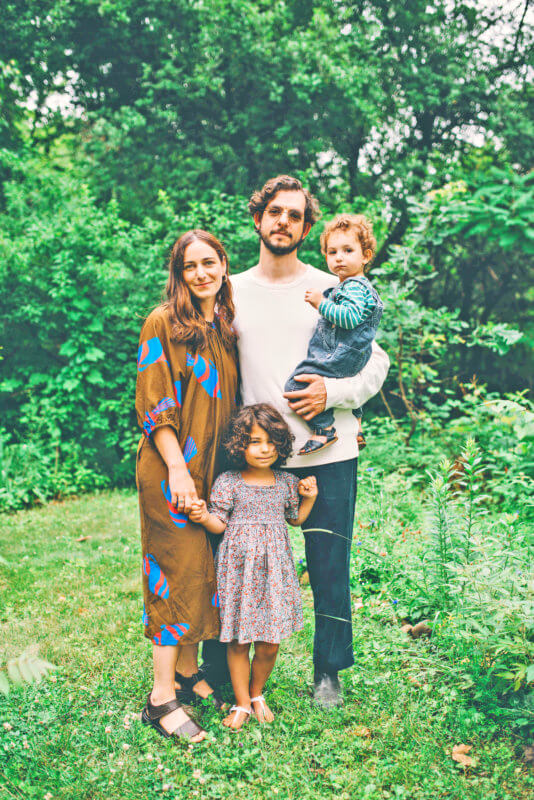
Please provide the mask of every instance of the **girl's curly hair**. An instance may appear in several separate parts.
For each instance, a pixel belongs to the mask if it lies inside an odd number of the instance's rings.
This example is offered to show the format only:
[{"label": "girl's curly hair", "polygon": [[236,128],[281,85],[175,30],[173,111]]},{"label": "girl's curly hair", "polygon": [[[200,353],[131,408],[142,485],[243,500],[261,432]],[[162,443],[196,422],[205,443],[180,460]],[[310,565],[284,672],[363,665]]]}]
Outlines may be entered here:
[{"label": "girl's curly hair", "polygon": [[291,454],[294,437],[282,415],[273,407],[268,404],[260,403],[244,407],[237,412],[230,421],[227,433],[224,442],[224,447],[231,465],[234,469],[241,469],[246,467],[245,451],[249,444],[252,427],[256,424],[266,431],[277,450],[278,456],[272,467],[278,467],[284,464]]}]

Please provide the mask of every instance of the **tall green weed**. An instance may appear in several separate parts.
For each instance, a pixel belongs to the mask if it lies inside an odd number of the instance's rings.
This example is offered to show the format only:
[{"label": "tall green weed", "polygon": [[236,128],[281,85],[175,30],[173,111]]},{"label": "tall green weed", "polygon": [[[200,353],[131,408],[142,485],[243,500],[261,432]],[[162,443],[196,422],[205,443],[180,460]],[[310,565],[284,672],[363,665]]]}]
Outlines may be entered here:
[{"label": "tall green weed", "polygon": [[516,496],[517,508],[514,512],[503,512],[495,502],[495,488],[501,478],[474,439],[470,438],[454,460],[441,458],[437,466],[427,471],[420,508],[398,494],[399,481],[395,471],[363,465],[360,475],[360,502],[365,504],[365,513],[360,517],[353,559],[353,589],[363,597],[378,596],[390,600],[397,619],[414,624],[424,619],[432,627],[432,643],[451,660],[461,665],[480,699],[494,704],[504,696],[511,721],[520,726],[534,723],[534,582],[533,573],[534,539],[528,508]]}]

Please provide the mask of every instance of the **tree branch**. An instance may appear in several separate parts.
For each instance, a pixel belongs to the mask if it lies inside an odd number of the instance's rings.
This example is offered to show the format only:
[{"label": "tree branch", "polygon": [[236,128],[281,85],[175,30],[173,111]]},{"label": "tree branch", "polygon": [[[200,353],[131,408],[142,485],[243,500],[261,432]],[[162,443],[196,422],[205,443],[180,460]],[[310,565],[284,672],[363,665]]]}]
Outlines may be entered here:
[{"label": "tree branch", "polygon": [[530,4],[530,0],[526,0],[523,12],[522,18],[521,18],[514,42],[512,54],[511,58],[514,59],[516,54],[520,36],[521,34],[523,25],[528,8]]}]

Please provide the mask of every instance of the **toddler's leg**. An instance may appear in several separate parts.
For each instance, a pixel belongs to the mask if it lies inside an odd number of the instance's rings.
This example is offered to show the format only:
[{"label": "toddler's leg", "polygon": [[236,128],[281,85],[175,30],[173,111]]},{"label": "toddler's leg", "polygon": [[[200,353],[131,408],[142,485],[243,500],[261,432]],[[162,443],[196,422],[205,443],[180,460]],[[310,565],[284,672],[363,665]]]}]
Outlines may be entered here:
[{"label": "toddler's leg", "polygon": [[[292,375],[287,381],[284,387],[284,391],[287,392],[297,391],[306,388],[307,384],[302,382],[296,381]],[[313,424],[314,420],[310,421],[302,420],[311,428],[309,429],[313,430]]]},{"label": "toddler's leg", "polygon": [[[321,450],[338,439],[334,426],[334,413],[333,409],[325,409],[309,421],[303,420],[308,426],[312,432],[310,437],[299,451],[299,455],[306,455]],[[295,374],[300,374],[296,372],[290,376],[285,385],[285,392],[295,391],[306,387],[306,384],[295,380]]]},{"label": "toddler's leg", "polygon": [[314,431],[319,428],[331,428],[334,424],[334,411],[331,407],[318,414],[310,420],[307,423],[312,430]]},{"label": "toddler's leg", "polygon": [[[240,644],[235,640],[228,644],[227,653],[228,664],[233,688],[236,701],[236,705],[248,710],[251,708],[250,700],[249,688],[250,676],[250,666],[249,655],[250,643]],[[240,729],[248,717],[243,711],[232,711],[223,721],[224,725],[233,729]]]},{"label": "toddler's leg", "polygon": [[363,433],[362,424],[362,408],[360,407],[352,410],[352,414],[356,417],[358,424],[357,441],[359,450],[363,450],[367,445],[365,437]]},{"label": "toddler's leg", "polygon": [[338,439],[334,425],[334,412],[332,408],[323,410],[307,423],[312,430],[312,434],[305,444],[299,451],[299,455],[306,455],[321,450]]},{"label": "toddler's leg", "polygon": [[[274,667],[279,648],[279,644],[258,641],[253,644],[255,650],[251,668],[250,697],[253,698],[262,696],[263,689]],[[272,722],[274,719],[274,715],[263,699],[259,699],[252,703],[254,712],[257,717],[259,722]]]}]

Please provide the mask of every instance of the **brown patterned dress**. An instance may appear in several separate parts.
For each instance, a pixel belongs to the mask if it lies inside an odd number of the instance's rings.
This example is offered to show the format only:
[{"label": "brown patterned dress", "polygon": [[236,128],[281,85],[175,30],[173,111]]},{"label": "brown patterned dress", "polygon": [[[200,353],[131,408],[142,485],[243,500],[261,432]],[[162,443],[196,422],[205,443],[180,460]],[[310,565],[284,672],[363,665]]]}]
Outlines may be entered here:
[{"label": "brown patterned dress", "polygon": [[136,399],[137,418],[143,433],[138,449],[136,474],[140,508],[143,561],[143,580],[144,602],[143,619],[145,636],[158,645],[190,644],[217,637],[219,633],[219,611],[213,555],[204,528],[191,522],[170,504],[167,468],[152,440],[154,429],[170,425],[176,432],[181,449],[200,498],[208,499],[217,467],[218,452],[225,426],[234,409],[237,386],[236,356],[224,349],[216,321],[210,330],[208,348],[195,354],[188,345],[171,340],[171,324],[167,311],[159,306],[146,318],[139,341]]}]

